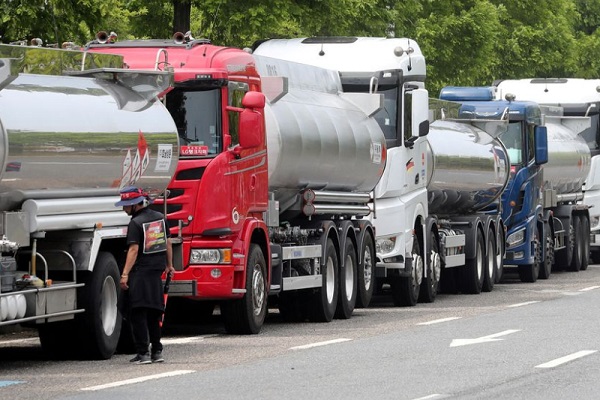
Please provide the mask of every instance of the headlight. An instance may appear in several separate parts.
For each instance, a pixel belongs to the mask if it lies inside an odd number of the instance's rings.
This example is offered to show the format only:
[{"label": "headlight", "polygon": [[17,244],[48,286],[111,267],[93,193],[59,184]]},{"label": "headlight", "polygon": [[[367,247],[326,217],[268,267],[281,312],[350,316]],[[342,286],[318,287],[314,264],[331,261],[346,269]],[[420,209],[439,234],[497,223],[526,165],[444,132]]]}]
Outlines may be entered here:
[{"label": "headlight", "polygon": [[508,247],[511,247],[516,246],[523,243],[525,239],[525,229],[522,229],[508,236],[507,241]]},{"label": "headlight", "polygon": [[396,237],[391,237],[387,238],[377,239],[376,244],[376,252],[381,254],[385,254],[389,253],[393,251],[395,247]]},{"label": "headlight", "polygon": [[231,264],[231,249],[192,249],[190,256],[190,264]]}]

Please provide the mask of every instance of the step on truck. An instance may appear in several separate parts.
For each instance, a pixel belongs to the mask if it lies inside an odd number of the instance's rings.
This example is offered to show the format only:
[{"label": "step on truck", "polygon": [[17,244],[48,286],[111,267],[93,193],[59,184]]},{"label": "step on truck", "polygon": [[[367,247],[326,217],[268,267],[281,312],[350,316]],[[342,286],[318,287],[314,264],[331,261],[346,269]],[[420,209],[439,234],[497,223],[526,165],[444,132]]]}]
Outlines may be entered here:
[{"label": "step on truck", "polygon": [[89,53],[121,54],[126,65],[134,69],[174,71],[174,87],[163,99],[177,126],[180,143],[179,160],[174,178],[168,185],[167,215],[174,238],[174,274],[170,287],[169,313],[179,313],[190,322],[217,304],[227,333],[254,334],[260,332],[270,306],[277,307],[285,320],[330,321],[334,318],[351,318],[356,304],[369,303],[360,288],[366,285],[363,277],[370,275],[375,263],[375,230],[368,217],[372,212],[370,194],[383,174],[387,159],[386,140],[382,129],[373,116],[382,105],[382,95],[368,93],[347,95],[343,93],[339,75],[322,68],[266,57],[255,56],[244,50],[213,45],[208,39],[195,39],[188,35],[176,34],[169,40],[138,40],[109,43],[101,34],[86,46]]},{"label": "step on truck", "polygon": [[157,94],[169,89],[172,78],[171,72],[122,70],[122,57],[86,54],[80,51],[8,45],[0,45],[0,133],[3,145],[0,149],[0,249],[0,328],[18,324],[37,328],[43,350],[64,357],[69,355],[105,359],[115,353],[121,333],[122,319],[117,306],[120,296],[119,279],[127,248],[126,235],[129,216],[114,204],[119,198],[119,188],[129,185],[141,186],[154,196],[159,196],[165,189],[174,172],[177,161],[177,131],[172,118],[162,103],[155,101]]},{"label": "step on truck", "polygon": [[579,133],[589,127],[589,117],[564,117],[562,108],[542,106],[532,101],[518,100],[514,94],[507,93],[504,99],[497,99],[496,87],[445,87],[440,94],[441,98],[462,102],[462,113],[471,117],[500,118],[507,115],[510,121],[508,131],[500,137],[508,152],[511,168],[511,176],[507,187],[502,196],[502,205],[508,232],[505,264],[506,268],[517,267],[521,281],[534,282],[539,278],[548,279],[553,269],[579,270],[587,267],[585,252],[587,235],[584,231],[589,230],[589,207],[580,203],[583,198],[582,185],[589,171],[589,150]]},{"label": "step on truck", "polygon": [[[506,159],[504,148],[493,135],[498,128],[491,129],[490,134],[475,126],[450,120],[434,121],[442,118],[439,107],[431,108],[424,83],[426,76],[425,59],[414,39],[400,38],[323,37],[318,38],[275,39],[258,42],[253,47],[253,54],[313,65],[338,72],[344,93],[351,95],[379,93],[383,96],[383,107],[373,115],[384,133],[387,146],[387,160],[382,177],[373,193],[373,213],[369,217],[376,229],[376,269],[365,271],[364,281],[370,285],[358,288],[369,298],[374,288],[390,288],[394,305],[414,305],[419,301],[433,302],[439,288],[452,292],[478,293],[492,289],[503,259],[504,227],[500,213],[485,213],[480,210],[497,201],[508,179],[508,165],[501,160]],[[503,125],[496,121],[491,125]]]}]

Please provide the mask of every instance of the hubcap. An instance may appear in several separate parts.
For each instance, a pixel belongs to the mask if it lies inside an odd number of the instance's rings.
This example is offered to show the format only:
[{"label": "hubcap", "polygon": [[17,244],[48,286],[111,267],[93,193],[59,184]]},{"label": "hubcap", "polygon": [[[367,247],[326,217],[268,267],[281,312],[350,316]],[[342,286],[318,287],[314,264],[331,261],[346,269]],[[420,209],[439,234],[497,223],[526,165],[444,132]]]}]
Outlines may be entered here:
[{"label": "hubcap", "polygon": [[364,264],[364,283],[365,289],[369,290],[372,284],[372,272],[373,274],[372,267],[372,255],[370,249],[371,248],[367,246],[365,249],[364,256],[363,264]]},{"label": "hubcap", "polygon": [[102,286],[101,316],[102,326],[105,334],[108,336],[112,335],[115,329],[117,318],[117,291],[115,282],[111,276],[107,276],[104,281]]},{"label": "hubcap", "polygon": [[326,283],[327,287],[326,288],[328,304],[333,302],[335,286],[334,264],[332,259],[330,256],[327,261],[326,268],[327,274],[326,279]]},{"label": "hubcap", "polygon": [[355,267],[353,259],[350,255],[346,255],[345,272],[345,291],[348,302],[352,299],[354,287],[354,275]]},{"label": "hubcap", "polygon": [[255,265],[253,271],[252,285],[253,297],[252,295],[253,303],[253,307],[254,315],[258,316],[262,311],[264,305],[266,294],[264,280],[262,270],[259,265]]},{"label": "hubcap", "polygon": [[413,269],[414,273],[413,280],[414,281],[416,286],[419,286],[421,284],[423,275],[423,261],[422,257],[418,254],[413,254],[413,261],[414,267]]}]

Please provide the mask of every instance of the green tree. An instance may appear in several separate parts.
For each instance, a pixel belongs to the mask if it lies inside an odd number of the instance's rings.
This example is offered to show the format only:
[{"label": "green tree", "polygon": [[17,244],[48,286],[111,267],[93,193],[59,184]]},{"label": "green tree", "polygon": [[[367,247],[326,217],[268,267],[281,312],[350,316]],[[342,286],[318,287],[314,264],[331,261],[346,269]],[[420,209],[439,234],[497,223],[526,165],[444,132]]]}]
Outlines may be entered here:
[{"label": "green tree", "polygon": [[448,85],[480,85],[489,81],[498,61],[498,55],[495,47],[500,29],[499,12],[498,8],[486,0],[453,0],[441,2],[428,2],[424,4],[412,35],[418,42],[425,56],[427,64],[427,86],[432,96],[436,96],[442,87]]},{"label": "green tree", "polygon": [[105,0],[101,2],[94,0],[6,0],[0,3],[0,34],[4,43],[22,40],[30,41],[33,37],[42,39],[44,45],[55,44],[59,45],[66,41],[71,41],[82,45],[93,38],[96,32],[103,29],[107,24],[117,29],[126,30],[129,14],[123,7],[123,0]]}]

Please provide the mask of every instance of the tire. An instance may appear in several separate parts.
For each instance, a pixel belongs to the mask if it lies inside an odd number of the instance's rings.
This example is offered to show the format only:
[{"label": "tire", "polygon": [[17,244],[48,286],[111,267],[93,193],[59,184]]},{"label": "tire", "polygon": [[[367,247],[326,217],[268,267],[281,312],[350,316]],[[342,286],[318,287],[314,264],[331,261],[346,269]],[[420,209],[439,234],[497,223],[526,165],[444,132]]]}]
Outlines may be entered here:
[{"label": "tire", "polygon": [[423,275],[423,259],[421,255],[420,247],[417,238],[413,236],[412,261],[412,270],[409,277],[395,277],[391,278],[390,282],[393,302],[395,306],[413,306],[417,304]]},{"label": "tire", "polygon": [[372,233],[366,233],[362,245],[361,253],[362,257],[361,261],[358,267],[357,280],[357,285],[358,289],[356,304],[356,308],[365,308],[369,305],[373,295],[375,286],[375,279],[376,257],[374,241]]},{"label": "tire", "polygon": [[426,277],[424,277],[420,286],[419,301],[425,303],[433,303],[436,298],[439,286],[442,266],[439,251],[439,245],[434,231],[429,231],[429,239],[427,245],[427,250],[425,259],[427,271]]},{"label": "tire", "polygon": [[575,234],[574,223],[575,217],[571,218],[566,240],[567,242],[565,248],[558,251],[555,255],[555,265],[554,263],[555,270],[562,270],[569,269],[572,263],[573,256],[574,250],[574,244]]},{"label": "tire", "polygon": [[490,229],[488,232],[487,237],[486,256],[487,260],[486,261],[487,267],[484,272],[484,279],[482,287],[482,292],[490,292],[493,290],[496,278],[497,268],[496,264],[497,260],[497,254],[496,243],[493,231]]},{"label": "tire", "polygon": [[534,232],[534,237],[532,243],[534,247],[533,250],[533,263],[526,265],[519,265],[518,268],[519,277],[522,282],[527,282],[531,283],[536,282],[539,275],[540,268],[541,252],[541,248],[539,238],[539,234],[536,228]]},{"label": "tire", "polygon": [[554,261],[554,239],[551,231],[549,227],[546,227],[545,232],[545,237],[544,241],[545,249],[545,259],[541,262],[539,272],[539,279],[548,279],[551,274]]},{"label": "tire", "polygon": [[482,233],[478,230],[477,232],[475,257],[466,261],[466,265],[462,269],[460,284],[462,292],[466,294],[480,294],[483,286],[485,270],[487,267],[487,259],[485,256],[485,248],[484,239]]},{"label": "tire", "polygon": [[580,271],[583,263],[583,253],[584,249],[582,224],[581,219],[579,215],[574,215],[573,218],[574,239],[573,246],[573,254],[571,262],[568,267],[568,271],[576,272]]},{"label": "tire", "polygon": [[263,252],[259,246],[255,244],[250,245],[246,274],[246,281],[245,285],[246,293],[243,298],[222,303],[222,312],[226,331],[230,334],[257,334],[260,332],[268,311],[267,302],[266,264]]},{"label": "tire", "polygon": [[338,287],[339,288],[338,303],[336,308],[335,317],[339,319],[347,319],[351,318],[353,312],[356,304],[357,292],[357,274],[358,266],[356,250],[354,245],[350,238],[346,238],[346,242],[344,250],[344,259],[340,269]]},{"label": "tire", "polygon": [[120,291],[119,287],[120,273],[114,256],[107,252],[99,252],[92,274],[85,279],[85,285],[78,296],[78,307],[86,309],[80,321],[82,333],[78,334],[83,344],[79,347],[85,352],[87,357],[94,359],[109,359],[117,349],[122,326],[122,316],[117,307]]},{"label": "tire", "polygon": [[316,290],[312,295],[312,305],[309,311],[310,312],[309,319],[314,322],[330,322],[333,318],[335,314],[338,298],[338,290],[337,277],[339,270],[339,264],[338,257],[334,243],[331,239],[327,239],[325,251],[325,265],[321,266],[322,282],[322,286]]},{"label": "tire", "polygon": [[582,255],[582,261],[581,270],[583,271],[588,269],[590,258],[590,227],[589,216],[585,215],[581,215],[582,235],[583,248]]}]

